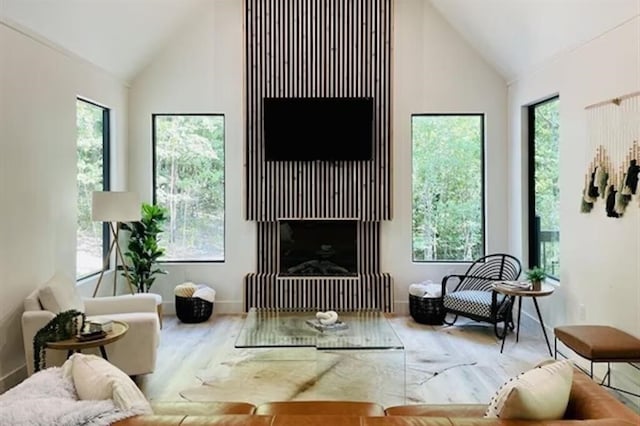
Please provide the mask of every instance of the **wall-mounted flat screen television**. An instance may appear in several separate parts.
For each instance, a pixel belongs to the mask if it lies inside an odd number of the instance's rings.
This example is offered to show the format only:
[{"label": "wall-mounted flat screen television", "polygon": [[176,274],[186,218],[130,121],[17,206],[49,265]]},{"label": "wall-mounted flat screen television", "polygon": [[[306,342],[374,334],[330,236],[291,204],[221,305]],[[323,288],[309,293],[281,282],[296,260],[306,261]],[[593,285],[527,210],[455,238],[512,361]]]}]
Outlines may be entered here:
[{"label": "wall-mounted flat screen television", "polygon": [[353,160],[371,160],[373,147],[373,98],[307,97],[265,97],[264,102],[263,117],[265,158],[269,161],[304,161],[325,160],[330,161]]}]

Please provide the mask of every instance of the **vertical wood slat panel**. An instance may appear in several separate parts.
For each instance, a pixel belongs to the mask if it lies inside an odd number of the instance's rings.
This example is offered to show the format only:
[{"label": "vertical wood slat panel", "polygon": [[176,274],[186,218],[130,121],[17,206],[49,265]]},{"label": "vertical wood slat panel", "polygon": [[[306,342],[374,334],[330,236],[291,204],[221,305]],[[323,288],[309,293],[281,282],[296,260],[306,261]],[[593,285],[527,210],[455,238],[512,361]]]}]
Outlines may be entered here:
[{"label": "vertical wood slat panel", "polygon": [[385,312],[392,312],[394,302],[393,297],[392,280],[389,274],[368,274],[359,281],[347,279],[331,278],[294,278],[280,279],[274,274],[267,274],[253,273],[245,276],[245,311],[252,307],[267,309],[339,310],[343,311],[370,310],[379,310]]},{"label": "vertical wood slat panel", "polygon": [[[391,0],[246,0],[245,40],[246,44],[246,218],[258,222],[258,273],[246,276],[245,306],[252,306],[256,303],[271,305],[298,303],[338,303],[342,306],[386,305],[385,310],[392,310],[391,276],[379,273],[379,220],[391,220],[391,50]],[[370,97],[374,98],[373,161],[302,162],[267,162],[264,158],[262,126],[264,96],[309,97],[317,96],[338,97]],[[278,271],[278,218],[356,218],[362,221],[358,228],[358,266],[361,277],[359,286],[344,287],[344,280],[333,280],[330,285],[317,284],[316,280],[276,281],[274,273]],[[266,286],[249,291],[249,282]]]},{"label": "vertical wood slat panel", "polygon": [[[390,114],[390,78],[391,0],[246,0],[246,111],[247,219],[259,221],[276,220],[280,217],[307,217],[320,211],[327,217],[351,217],[369,220],[387,220],[391,219]],[[262,116],[262,99],[266,96],[308,97],[319,96],[340,97],[361,96],[374,98],[374,140],[373,161],[304,162],[266,162],[263,155]],[[289,168],[290,174],[281,172]]]}]

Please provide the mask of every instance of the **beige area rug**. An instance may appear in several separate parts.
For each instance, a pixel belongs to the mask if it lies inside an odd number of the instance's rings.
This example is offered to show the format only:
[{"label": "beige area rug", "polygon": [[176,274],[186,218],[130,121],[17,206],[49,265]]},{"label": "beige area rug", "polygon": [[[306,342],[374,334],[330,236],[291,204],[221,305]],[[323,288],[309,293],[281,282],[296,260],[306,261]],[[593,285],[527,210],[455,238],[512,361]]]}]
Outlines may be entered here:
[{"label": "beige area rug", "polygon": [[327,400],[348,398],[352,400],[368,401],[373,400],[404,401],[404,353],[400,351],[360,353],[356,351],[324,352],[309,348],[299,350],[283,348],[265,350],[260,348],[252,351],[243,350],[232,359],[199,374],[198,377],[204,385],[179,392],[184,398],[193,401],[227,400],[231,401],[244,400],[255,404],[275,400]]},{"label": "beige area rug", "polygon": [[232,344],[226,345],[206,369],[197,375],[203,386],[181,390],[180,395],[189,401],[245,401],[255,404],[280,400],[339,400],[374,401],[386,407],[395,405],[413,403],[486,403],[504,381],[526,370],[539,361],[548,357],[544,341],[524,337],[521,330],[520,343],[515,344],[510,336],[504,354],[500,354],[500,346],[491,328],[471,322],[463,326],[429,326],[418,324],[406,317],[391,318],[392,325],[405,345],[405,351],[318,351],[312,348],[296,349],[281,348],[269,349],[235,349]]}]

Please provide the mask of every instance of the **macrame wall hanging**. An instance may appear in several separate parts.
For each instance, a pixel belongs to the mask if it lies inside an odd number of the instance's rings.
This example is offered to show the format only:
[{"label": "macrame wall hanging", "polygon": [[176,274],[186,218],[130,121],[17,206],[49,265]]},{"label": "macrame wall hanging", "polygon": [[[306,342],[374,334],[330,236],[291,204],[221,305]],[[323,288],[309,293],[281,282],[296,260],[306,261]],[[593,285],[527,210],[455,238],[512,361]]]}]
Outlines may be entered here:
[{"label": "macrame wall hanging", "polygon": [[601,202],[608,217],[617,218],[622,217],[626,209],[632,202],[635,197],[640,207],[640,191],[638,183],[640,172],[640,92],[635,92],[615,99],[586,107],[588,127],[588,146],[586,150],[588,169],[586,173],[580,211],[584,213],[590,213],[596,204]]}]

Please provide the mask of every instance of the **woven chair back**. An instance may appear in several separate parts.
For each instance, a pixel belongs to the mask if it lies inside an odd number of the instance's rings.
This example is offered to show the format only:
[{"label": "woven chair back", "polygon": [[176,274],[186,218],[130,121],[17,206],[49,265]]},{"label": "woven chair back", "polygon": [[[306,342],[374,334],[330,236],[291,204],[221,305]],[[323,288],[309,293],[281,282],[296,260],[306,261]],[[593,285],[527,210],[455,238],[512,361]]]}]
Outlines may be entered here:
[{"label": "woven chair back", "polygon": [[475,260],[466,272],[464,277],[456,287],[454,291],[471,290],[477,290],[488,291],[496,281],[507,281],[516,280],[519,276],[521,272],[521,262],[516,258],[508,254],[499,253],[495,254],[491,254]]}]

